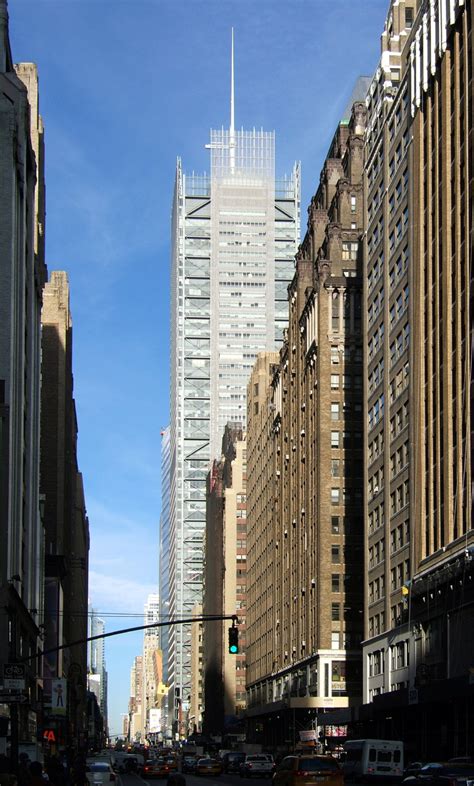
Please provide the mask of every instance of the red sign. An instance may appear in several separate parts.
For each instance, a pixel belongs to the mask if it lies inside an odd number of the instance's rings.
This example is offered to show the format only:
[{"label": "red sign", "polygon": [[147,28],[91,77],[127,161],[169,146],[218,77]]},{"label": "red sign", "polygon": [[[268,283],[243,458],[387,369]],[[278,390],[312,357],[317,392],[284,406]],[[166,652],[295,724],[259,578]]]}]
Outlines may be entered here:
[{"label": "red sign", "polygon": [[52,729],[45,729],[43,734],[43,738],[48,742],[50,743],[54,743],[56,742],[56,738],[55,731]]}]

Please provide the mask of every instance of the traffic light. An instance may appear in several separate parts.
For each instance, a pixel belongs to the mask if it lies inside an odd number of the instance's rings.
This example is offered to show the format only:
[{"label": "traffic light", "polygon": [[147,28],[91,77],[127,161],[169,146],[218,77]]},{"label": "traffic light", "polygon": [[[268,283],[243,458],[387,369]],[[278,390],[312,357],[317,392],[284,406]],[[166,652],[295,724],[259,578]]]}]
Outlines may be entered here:
[{"label": "traffic light", "polygon": [[231,654],[237,654],[239,649],[238,644],[238,628],[234,626],[228,628],[228,652]]}]

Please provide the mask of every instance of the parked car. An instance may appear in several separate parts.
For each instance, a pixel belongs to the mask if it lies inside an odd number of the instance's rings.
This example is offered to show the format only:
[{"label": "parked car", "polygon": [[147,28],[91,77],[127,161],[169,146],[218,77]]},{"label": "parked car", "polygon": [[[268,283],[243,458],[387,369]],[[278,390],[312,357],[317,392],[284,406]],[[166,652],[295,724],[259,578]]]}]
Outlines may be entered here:
[{"label": "parked car", "polygon": [[110,763],[104,760],[88,760],[86,763],[86,775],[88,783],[92,786],[102,786],[116,780],[116,775]]},{"label": "parked car", "polygon": [[474,764],[454,762],[432,762],[424,765],[417,774],[404,778],[403,783],[409,786],[470,786],[474,778]]},{"label": "parked car", "polygon": [[344,786],[343,772],[337,760],[328,755],[294,755],[285,757],[277,767],[273,777],[273,786],[313,786],[317,783],[326,786]]},{"label": "parked car", "polygon": [[240,765],[244,762],[246,755],[244,752],[238,751],[227,751],[222,758],[223,771],[227,773],[230,772],[239,772],[240,768]]},{"label": "parked car", "polygon": [[254,776],[259,777],[271,777],[275,769],[275,765],[272,754],[247,754],[241,763],[239,769],[240,777],[245,777],[250,778]]},{"label": "parked car", "polygon": [[220,762],[216,759],[210,758],[202,758],[197,761],[195,772],[196,775],[220,775],[222,771],[222,766]]}]

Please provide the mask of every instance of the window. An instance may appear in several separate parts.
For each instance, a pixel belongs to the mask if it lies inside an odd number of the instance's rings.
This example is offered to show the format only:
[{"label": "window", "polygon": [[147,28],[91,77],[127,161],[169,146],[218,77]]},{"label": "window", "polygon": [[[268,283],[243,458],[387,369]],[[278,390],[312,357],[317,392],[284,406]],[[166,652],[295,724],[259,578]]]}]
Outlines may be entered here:
[{"label": "window", "polygon": [[340,530],[340,520],[339,516],[332,516],[331,519],[331,523],[332,533],[335,534],[339,534]]},{"label": "window", "polygon": [[338,650],[340,646],[340,633],[338,632],[332,632],[331,637],[331,649],[336,650]]},{"label": "window", "polygon": [[406,7],[405,10],[405,26],[409,28],[413,27],[414,15],[414,9],[411,7]]},{"label": "window", "polygon": [[340,575],[338,574],[332,574],[332,592],[340,592]]},{"label": "window", "polygon": [[340,432],[338,431],[331,431],[331,447],[334,448],[339,448],[340,444]]},{"label": "window", "polygon": [[331,504],[334,505],[338,505],[340,501],[340,489],[338,488],[331,488]]},{"label": "window", "polygon": [[339,564],[340,562],[340,547],[337,545],[333,545],[331,548],[331,559],[333,564]]},{"label": "window", "polygon": [[332,603],[331,608],[331,617],[332,621],[339,621],[340,619],[340,604],[338,603]]},{"label": "window", "polygon": [[[338,374],[331,374],[331,390],[335,390],[339,389],[339,379],[340,379]],[[338,356],[337,354],[337,358],[338,360]]]},{"label": "window", "polygon": [[352,260],[356,261],[358,254],[358,249],[359,245],[358,242],[342,242],[342,260]]},{"label": "window", "polygon": [[331,473],[332,477],[340,477],[340,460],[338,459],[332,459],[331,462]]},{"label": "window", "polygon": [[332,403],[331,404],[331,420],[335,421],[339,420],[340,414],[340,407],[339,403],[335,402],[334,402]]}]

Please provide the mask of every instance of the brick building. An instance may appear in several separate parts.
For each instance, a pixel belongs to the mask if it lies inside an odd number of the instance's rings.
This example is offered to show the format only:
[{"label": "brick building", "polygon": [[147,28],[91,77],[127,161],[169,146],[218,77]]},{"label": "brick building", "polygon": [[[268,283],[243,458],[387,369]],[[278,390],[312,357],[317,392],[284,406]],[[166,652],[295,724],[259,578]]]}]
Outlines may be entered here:
[{"label": "brick building", "polygon": [[[266,563],[261,554],[258,499],[266,484],[248,486],[248,538],[249,604],[256,600],[249,617],[248,716],[253,739],[283,747],[297,743],[300,731],[315,728],[318,719],[328,708],[342,708],[361,695],[362,577],[362,321],[363,153],[366,111],[363,101],[367,80],[361,79],[344,118],[338,126],[321,173],[320,184],[308,210],[308,228],[296,258],[296,274],[289,288],[289,327],[267,398],[260,401],[252,387],[257,381],[252,377],[248,392],[248,473],[253,482],[258,478],[271,442],[273,478],[272,531],[272,626],[268,625],[269,610],[260,590]],[[258,645],[260,625],[272,630],[271,661],[262,666]],[[254,417],[260,418],[261,433],[254,428]]]}]

